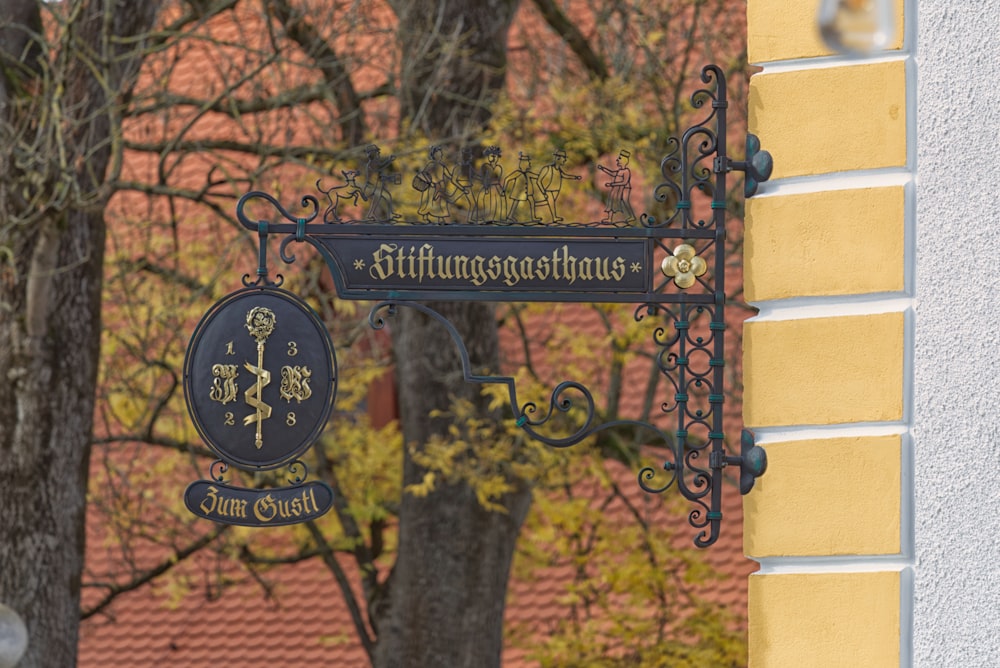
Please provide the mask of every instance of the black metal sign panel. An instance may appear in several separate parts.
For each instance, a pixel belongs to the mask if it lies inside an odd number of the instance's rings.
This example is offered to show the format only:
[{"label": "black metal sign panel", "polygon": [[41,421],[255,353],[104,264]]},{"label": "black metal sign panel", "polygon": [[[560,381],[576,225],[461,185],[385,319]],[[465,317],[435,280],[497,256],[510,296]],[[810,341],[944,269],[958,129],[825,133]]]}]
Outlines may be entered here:
[{"label": "black metal sign panel", "polygon": [[641,294],[647,291],[651,281],[648,241],[641,239],[619,239],[613,242],[593,239],[548,238],[433,237],[401,234],[390,238],[338,238],[332,242],[323,244],[337,263],[346,293],[357,291],[430,291],[503,292],[505,300],[511,292],[578,292],[592,295],[624,293]]},{"label": "black metal sign panel", "polygon": [[242,289],[223,298],[212,307],[199,324],[188,347],[184,369],[184,389],[188,410],[197,429],[208,445],[223,460],[245,469],[272,469],[298,456],[317,440],[333,408],[337,382],[335,354],[326,328],[309,306],[293,294],[273,287]]},{"label": "black metal sign panel", "polygon": [[225,524],[258,527],[295,524],[318,518],[330,510],[333,502],[333,491],[328,485],[316,481],[306,482],[297,486],[265,489],[253,489],[234,487],[217,481],[199,480],[188,485],[184,495],[185,506],[194,514],[202,518]]}]

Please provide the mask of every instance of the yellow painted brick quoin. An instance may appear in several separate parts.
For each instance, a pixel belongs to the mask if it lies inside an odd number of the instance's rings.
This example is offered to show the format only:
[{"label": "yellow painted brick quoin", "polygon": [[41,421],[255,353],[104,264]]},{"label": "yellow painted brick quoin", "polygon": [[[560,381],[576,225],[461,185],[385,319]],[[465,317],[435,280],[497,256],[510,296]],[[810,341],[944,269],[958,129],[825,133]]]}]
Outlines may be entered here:
[{"label": "yellow painted brick quoin", "polygon": [[[900,668],[911,621],[903,604],[904,571],[884,571],[879,557],[903,558],[912,528],[905,526],[904,500],[913,494],[903,463],[909,443],[905,434],[871,433],[871,423],[892,423],[904,430],[908,313],[895,300],[880,305],[878,295],[906,296],[908,186],[898,185],[913,161],[908,153],[907,76],[915,72],[905,38],[905,0],[894,0],[896,26],[887,52],[870,58],[850,58],[832,52],[822,40],[817,25],[819,2],[747,1],[748,60],[764,67],[749,80],[748,127],[774,159],[774,170],[762,196],[746,202],[745,299],[762,304],[763,317],[745,322],[743,346],[743,422],[767,435],[768,469],[744,500],[744,549],[749,557],[760,560],[764,571],[749,580],[749,668]],[[842,430],[797,429],[814,425],[852,425],[847,437]],[[892,173],[893,180],[863,181],[870,173]],[[862,303],[845,297],[868,295]],[[846,309],[855,315],[829,315]]]},{"label": "yellow painted brick quoin", "polygon": [[[754,0],[748,2],[747,16],[748,57],[750,62],[755,63],[833,55],[832,51],[823,43],[817,24],[818,2],[790,2],[786,0]],[[894,38],[889,46],[889,50],[897,50],[902,47],[904,30],[904,0],[895,0],[895,10],[896,20]]]},{"label": "yellow painted brick quoin", "polygon": [[896,572],[856,572],[850,573],[752,575],[749,584],[749,668],[900,668],[900,574]]},{"label": "yellow painted brick quoin", "polygon": [[763,196],[747,200],[744,285],[747,298],[750,302],[806,296],[821,296],[896,292],[904,290],[904,190],[901,186],[828,191],[780,196]]},{"label": "yellow painted brick quoin", "polygon": [[761,145],[773,155],[774,167],[771,179],[848,171],[905,166],[907,157],[906,134],[905,69],[902,60],[757,74],[751,78],[749,100],[749,130],[761,138]]},{"label": "yellow painted brick quoin", "polygon": [[768,469],[744,500],[744,549],[749,557],[856,555],[895,555],[901,552],[901,436],[890,435],[875,437],[852,437],[767,443]]},{"label": "yellow painted brick quoin", "polygon": [[870,315],[782,320],[749,320],[744,327],[744,421],[749,427],[845,423],[875,421],[897,421],[902,418],[903,390],[904,315],[900,311]]}]

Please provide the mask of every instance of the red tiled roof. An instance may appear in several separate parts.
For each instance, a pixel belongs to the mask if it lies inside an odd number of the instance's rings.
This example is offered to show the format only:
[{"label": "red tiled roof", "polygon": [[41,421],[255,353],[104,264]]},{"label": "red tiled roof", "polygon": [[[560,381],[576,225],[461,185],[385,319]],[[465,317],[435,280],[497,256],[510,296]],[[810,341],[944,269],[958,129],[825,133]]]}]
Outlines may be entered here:
[{"label": "red tiled roof", "polygon": [[[349,667],[369,665],[336,582],[319,559],[275,566],[254,575],[233,559],[224,558],[207,549],[176,566],[165,583],[155,581],[119,596],[105,609],[82,622],[78,665],[82,668],[181,666],[188,668],[240,665],[247,668],[317,664]],[[531,639],[558,632],[558,625],[568,617],[567,588],[575,569],[564,563],[538,568],[528,575],[516,564],[508,593],[506,623],[519,639],[505,648],[504,665],[513,668],[538,665],[528,659]],[[745,626],[746,580],[756,565],[741,555],[741,500],[734,486],[725,490],[725,518],[719,543],[699,554],[722,578],[693,587],[700,595],[734,612]],[[692,530],[671,499],[647,495],[636,488],[633,472],[613,464],[614,478],[628,498],[653,522],[667,523],[675,529],[674,544],[691,551]],[[100,527],[89,530],[88,573],[109,578],[128,570],[121,554],[99,540]],[[139,548],[130,556],[137,565],[149,567],[165,552],[139,540]],[[338,561],[351,578],[357,598],[363,601],[351,560],[341,554]],[[624,520],[621,504],[607,508],[607,521],[613,525]],[[580,495],[596,494],[596,486],[582,484],[576,490]],[[84,606],[93,605],[98,597],[95,590],[86,590]],[[520,540],[530,542],[537,539],[527,530]],[[683,614],[684,604],[679,601],[678,614]],[[212,526],[206,522],[199,529],[210,530]]]},{"label": "red tiled roof", "polygon": [[247,573],[234,570],[232,565],[222,566],[234,580],[221,591],[196,590],[173,605],[152,586],[124,595],[111,606],[108,613],[87,619],[81,626],[78,666],[98,668],[172,666],[225,666],[264,667],[305,665],[310,662],[339,666],[368,666],[362,647],[355,639],[350,620],[335,583],[320,561],[314,559],[302,563],[276,567],[264,576],[275,593],[271,596]]}]

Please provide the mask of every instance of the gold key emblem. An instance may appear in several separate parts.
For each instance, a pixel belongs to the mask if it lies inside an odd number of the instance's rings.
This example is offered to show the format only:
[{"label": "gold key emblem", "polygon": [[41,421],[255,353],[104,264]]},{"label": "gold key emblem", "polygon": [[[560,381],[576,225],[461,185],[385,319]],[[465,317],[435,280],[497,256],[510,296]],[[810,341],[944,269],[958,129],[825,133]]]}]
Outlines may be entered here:
[{"label": "gold key emblem", "polygon": [[273,311],[267,308],[258,306],[251,309],[247,314],[246,325],[250,335],[257,341],[257,366],[252,365],[248,362],[243,365],[252,374],[256,376],[256,383],[245,392],[245,402],[257,410],[244,418],[244,425],[256,424],[255,447],[259,450],[262,446],[262,421],[271,417],[272,408],[261,400],[261,393],[264,387],[270,383],[271,377],[270,372],[263,368],[265,342],[274,330],[276,325],[276,317]]}]

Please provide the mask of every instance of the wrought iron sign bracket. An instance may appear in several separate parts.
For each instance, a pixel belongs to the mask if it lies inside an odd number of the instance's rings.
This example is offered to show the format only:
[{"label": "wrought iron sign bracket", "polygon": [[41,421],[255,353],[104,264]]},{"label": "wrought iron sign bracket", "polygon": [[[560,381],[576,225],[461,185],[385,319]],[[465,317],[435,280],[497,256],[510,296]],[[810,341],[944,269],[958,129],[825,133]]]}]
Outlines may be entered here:
[{"label": "wrought iron sign bracket", "polygon": [[[288,245],[307,242],[323,256],[340,298],[373,300],[370,323],[378,329],[399,306],[419,310],[441,323],[459,350],[466,382],[505,385],[514,419],[523,432],[553,447],[568,447],[604,430],[629,427],[671,453],[659,470],[648,466],[639,472],[639,486],[655,494],[674,486],[695,506],[688,515],[699,548],[713,544],[719,537],[724,469],[738,467],[741,493],[746,494],[766,468],[766,454],[745,429],[738,454],[727,453],[724,441],[727,178],[731,171],[745,172],[744,193],[749,198],[771,174],[771,158],[752,134],[747,137],[746,159],[735,162],[726,151],[726,80],[720,67],[707,65],[700,75],[705,86],[691,94],[692,106],[707,111],[705,118],[671,140],[660,166],[662,181],[653,191],[657,211],[636,215],[632,208],[631,151],[622,149],[613,166],[598,165],[608,188],[603,221],[565,224],[557,211],[560,188],[581,177],[565,170],[566,153],[556,149],[550,163],[534,171],[530,157],[519,153],[517,166],[504,173],[498,147],[487,147],[478,168],[468,152],[452,167],[440,147],[430,147],[427,164],[402,185],[420,193],[419,220],[402,220],[393,203],[393,192],[404,180],[375,145],[368,145],[365,165],[341,171],[344,183],[301,198],[302,214],[294,215],[269,193],[249,192],[240,199],[235,211],[241,224],[260,235],[257,276],[244,275],[244,289],[227,298],[239,315],[257,299],[271,299],[274,310],[285,310],[274,330],[276,339],[284,318],[297,317],[301,307],[281,288],[282,276],[269,277],[267,238],[280,236],[279,255],[284,264],[296,261]],[[421,302],[430,301],[518,301],[634,304],[636,321],[656,317],[652,337],[656,363],[669,388],[660,424],[627,419],[597,425],[594,397],[584,384],[566,380],[553,389],[546,409],[519,401],[513,377],[474,374],[464,342],[448,320]],[[274,468],[280,460],[253,447],[252,424],[265,451],[277,420],[261,407],[275,403],[279,390],[260,383],[286,361],[257,354],[243,365],[255,376],[256,394],[247,389],[247,432],[231,431],[238,444],[227,451],[228,431],[216,426],[202,431],[223,460],[238,466]],[[312,411],[287,457],[294,460],[315,430],[314,421],[324,420],[336,386],[332,347],[307,369],[333,385]],[[186,380],[189,407],[195,419],[221,420],[225,406],[200,409],[216,399]],[[547,434],[550,418],[575,406],[583,409],[582,424],[570,435]],[[191,343],[210,338],[216,347],[225,346],[231,327],[219,327]],[[266,204],[274,221],[253,219],[246,210],[251,205]],[[312,499],[299,493],[300,507]]]}]

